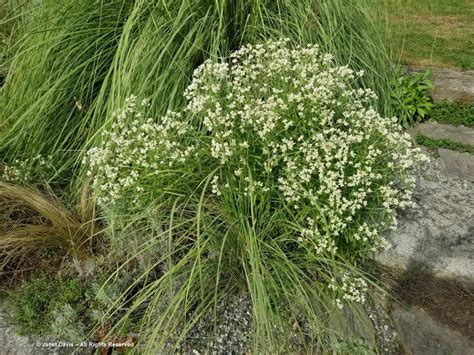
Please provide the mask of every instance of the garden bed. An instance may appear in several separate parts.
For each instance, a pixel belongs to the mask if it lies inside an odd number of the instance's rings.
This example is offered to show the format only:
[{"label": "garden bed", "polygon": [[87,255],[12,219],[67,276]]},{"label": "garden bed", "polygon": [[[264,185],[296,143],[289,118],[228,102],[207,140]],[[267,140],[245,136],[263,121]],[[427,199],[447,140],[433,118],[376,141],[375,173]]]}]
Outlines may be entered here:
[{"label": "garden bed", "polygon": [[[402,353],[404,348],[403,332],[391,318],[390,281],[372,261],[377,255],[396,263],[406,257],[397,241],[400,236],[412,244],[422,239],[407,232],[412,224],[451,247],[452,243],[436,235],[437,223],[470,214],[469,201],[459,200],[445,218],[432,218],[440,193],[449,204],[465,186],[450,177],[449,182],[429,181],[422,171],[433,164],[404,129],[427,118],[441,106],[432,106],[430,74],[403,73],[391,60],[387,28],[374,19],[370,2],[338,0],[264,1],[159,1],[113,0],[97,6],[95,0],[60,2],[8,2],[7,27],[2,28],[5,76],[0,92],[0,230],[0,279],[9,317],[3,331],[8,350],[69,352],[73,349],[143,353],[170,352],[263,353]],[[426,276],[419,278],[396,276],[394,292],[413,307],[413,291],[450,283]],[[437,141],[422,140],[425,145],[471,151],[470,143],[445,141],[446,128]],[[439,319],[462,333],[467,320],[445,313]],[[437,292],[425,303],[415,304],[432,312],[448,296]],[[459,272],[456,250],[448,261],[429,266]],[[430,246],[428,257],[419,250],[418,256],[426,265],[433,253]],[[465,240],[446,226],[444,234]],[[469,292],[458,288],[467,304]],[[13,326],[20,336],[10,336]]]}]

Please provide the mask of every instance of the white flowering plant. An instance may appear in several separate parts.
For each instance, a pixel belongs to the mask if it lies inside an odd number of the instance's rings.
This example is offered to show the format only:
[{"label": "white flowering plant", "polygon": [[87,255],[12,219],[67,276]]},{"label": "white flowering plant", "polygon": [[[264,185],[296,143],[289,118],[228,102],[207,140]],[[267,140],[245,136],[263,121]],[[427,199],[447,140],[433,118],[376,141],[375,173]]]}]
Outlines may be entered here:
[{"label": "white flowering plant", "polygon": [[350,273],[346,271],[340,277],[339,283],[334,277],[331,281],[327,287],[334,292],[335,298],[335,303],[338,308],[342,309],[343,305],[342,300],[350,301],[351,302],[364,303],[366,299],[366,294],[368,290],[368,285],[365,279],[361,277],[351,277]]},{"label": "white flowering plant", "polygon": [[[154,203],[163,206],[171,195],[188,198],[182,208],[187,217],[192,209],[198,221],[187,224],[195,231],[186,233],[195,243],[187,255],[194,255],[201,268],[205,257],[211,265],[218,264],[216,274],[224,267],[242,270],[250,292],[256,297],[276,297],[267,305],[281,302],[287,291],[275,289],[268,280],[277,280],[304,296],[309,291],[292,278],[299,277],[295,270],[312,275],[330,292],[337,291],[337,307],[342,301],[355,302],[365,299],[361,292],[368,287],[355,276],[351,287],[348,276],[338,268],[328,267],[336,262],[355,262],[387,246],[382,233],[396,227],[395,211],[410,205],[416,167],[426,159],[397,124],[399,119],[381,117],[373,107],[377,95],[369,88],[357,88],[356,83],[364,72],[355,72],[346,66],[334,66],[331,55],[322,53],[317,45],[291,48],[286,40],[242,47],[228,58],[217,61],[208,60],[195,70],[191,83],[185,91],[186,105],[180,112],[170,112],[157,120],[146,116],[146,103],[132,96],[114,118],[111,129],[104,133],[103,144],[90,150],[85,160],[93,177],[93,186],[103,207],[119,206],[129,211]],[[275,295],[258,293],[255,278],[258,274]],[[200,294],[203,287],[203,273],[191,273],[189,285],[196,285],[195,277],[199,274]],[[272,265],[292,265],[283,277]],[[155,294],[148,289],[147,298],[163,296],[161,286],[157,285]],[[337,274],[343,275],[340,286],[336,285]],[[176,219],[177,203],[175,199],[172,216]],[[219,276],[210,285],[224,282]],[[185,265],[176,261],[177,268]]]},{"label": "white flowering plant", "polygon": [[[178,113],[170,112],[157,123],[151,118],[147,118],[144,114],[148,105],[146,100],[138,101],[135,96],[131,96],[126,99],[126,105],[114,114],[114,120],[110,130],[103,132],[102,137],[103,145],[89,150],[84,162],[89,164],[88,177],[94,173],[92,187],[98,194],[98,204],[102,206],[115,205],[128,196],[134,196],[131,204],[141,206],[148,201],[145,196],[151,192],[143,187],[154,183],[155,187],[160,185],[169,188],[175,177],[173,173],[177,167],[183,165],[195,149],[187,138],[192,139],[191,127],[182,118]],[[150,195],[156,196],[157,191],[162,192],[162,187]]]},{"label": "white flowering plant", "polygon": [[183,112],[171,112],[156,121],[145,116],[146,101],[139,102],[135,96],[128,97],[125,108],[118,112],[111,130],[104,133],[104,146],[89,150],[90,174],[95,173],[93,186],[99,194],[99,204],[114,202],[127,195],[135,195],[132,203],[137,203],[139,194],[156,196],[155,186],[150,186],[150,178],[163,185],[163,180],[170,168],[186,170],[205,163],[199,173],[203,178],[214,171],[209,192],[224,203],[238,191],[243,196],[253,195],[289,209],[288,217],[298,224],[299,232],[295,234],[295,242],[301,245],[310,245],[316,254],[335,254],[339,251],[353,255],[376,251],[386,245],[380,233],[395,226],[394,211],[409,206],[414,181],[413,170],[417,163],[425,159],[418,148],[413,147],[409,136],[401,131],[396,118],[388,119],[380,116],[369,104],[376,98],[371,89],[352,89],[352,83],[360,74],[346,67],[334,67],[328,54],[322,55],[316,45],[290,50],[284,40],[263,45],[247,46],[231,55],[230,61],[214,62],[209,60],[196,70],[192,81],[185,93],[188,103]]},{"label": "white flowering plant", "polygon": [[0,177],[2,180],[25,184],[34,184],[40,182],[48,181],[48,175],[55,171],[55,169],[52,163],[52,156],[45,157],[39,154],[31,158],[27,158],[23,160],[16,159],[11,163],[7,164],[7,163],[0,164],[0,167],[3,167]]}]

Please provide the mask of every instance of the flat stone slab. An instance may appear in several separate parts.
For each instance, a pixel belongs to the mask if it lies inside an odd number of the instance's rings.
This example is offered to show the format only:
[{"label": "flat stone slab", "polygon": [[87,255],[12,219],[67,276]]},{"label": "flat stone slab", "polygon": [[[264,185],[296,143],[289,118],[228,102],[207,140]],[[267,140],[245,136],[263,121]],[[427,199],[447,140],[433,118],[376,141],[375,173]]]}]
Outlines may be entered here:
[{"label": "flat stone slab", "polygon": [[467,153],[462,153],[446,149],[440,148],[439,147],[438,152],[440,156],[440,173],[446,176],[451,176],[472,182],[474,182],[474,155]]},{"label": "flat stone slab", "polygon": [[461,126],[454,126],[447,124],[441,124],[435,121],[431,121],[419,124],[418,124],[408,130],[411,135],[419,135],[419,134],[435,139],[447,139],[451,141],[463,144],[474,146],[474,129],[469,127]]},{"label": "flat stone slab", "polygon": [[[433,74],[433,80],[435,87],[432,93],[433,101],[448,100],[458,100],[463,102],[474,101],[474,71],[460,71],[444,68],[432,68]],[[411,67],[408,71],[423,72],[428,68]]]},{"label": "flat stone slab", "polygon": [[399,306],[395,306],[392,312],[392,316],[401,339],[402,344],[408,354],[425,355],[465,355],[474,354],[474,341],[467,338],[458,332],[436,321],[426,312],[423,309],[412,307],[405,309]]},{"label": "flat stone slab", "polygon": [[471,182],[457,180],[441,171],[440,165],[435,161],[430,163],[430,167],[424,178],[419,179],[414,195],[416,207],[400,212],[398,218],[398,229],[389,235],[388,240],[392,243],[392,248],[376,256],[376,260],[385,265],[393,268],[405,270],[414,264],[423,263],[438,277],[447,277],[458,281],[474,283],[474,186]]}]

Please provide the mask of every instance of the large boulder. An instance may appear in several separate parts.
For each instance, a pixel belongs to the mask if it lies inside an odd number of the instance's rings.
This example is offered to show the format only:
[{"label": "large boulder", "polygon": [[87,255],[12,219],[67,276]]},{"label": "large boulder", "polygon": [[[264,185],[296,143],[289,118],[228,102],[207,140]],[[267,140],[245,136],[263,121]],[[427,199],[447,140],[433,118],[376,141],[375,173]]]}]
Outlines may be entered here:
[{"label": "large boulder", "polygon": [[419,178],[414,195],[416,206],[399,213],[398,220],[398,229],[388,236],[393,247],[377,256],[376,260],[385,265],[393,268],[405,270],[414,264],[424,264],[438,277],[447,277],[461,282],[474,283],[474,184],[468,181],[457,180],[457,173],[446,168],[445,164],[435,159],[430,164],[428,171]]}]

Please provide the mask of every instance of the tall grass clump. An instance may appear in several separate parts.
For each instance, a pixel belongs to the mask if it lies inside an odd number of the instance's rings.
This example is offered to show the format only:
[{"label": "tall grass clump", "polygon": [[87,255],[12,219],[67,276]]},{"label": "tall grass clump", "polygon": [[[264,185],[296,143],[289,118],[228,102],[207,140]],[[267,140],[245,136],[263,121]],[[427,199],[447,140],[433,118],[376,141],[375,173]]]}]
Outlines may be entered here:
[{"label": "tall grass clump", "polygon": [[105,118],[132,93],[150,99],[150,112],[154,115],[162,115],[169,109],[179,109],[184,103],[180,94],[188,84],[193,70],[206,59],[225,56],[242,45],[270,39],[289,38],[296,44],[318,43],[333,54],[337,64],[349,64],[354,70],[364,70],[367,74],[356,84],[375,89],[380,99],[377,104],[380,111],[390,111],[388,84],[392,76],[385,53],[382,32],[371,21],[363,4],[359,1],[327,0],[280,1],[218,0],[178,1],[164,0],[156,2],[140,0],[80,1],[63,0],[59,1],[44,1],[28,17],[27,23],[22,30],[23,35],[15,47],[16,51],[6,83],[0,94],[0,113],[3,119],[0,130],[0,149],[6,163],[30,158],[40,154],[53,156],[56,167],[50,179],[59,176],[68,180],[80,160],[78,156],[85,146],[101,139],[95,134],[107,123]]},{"label": "tall grass clump", "polygon": [[5,0],[0,5],[0,88],[3,84],[5,75],[8,67],[8,63],[12,54],[11,51],[12,46],[16,38],[19,34],[19,30],[24,22],[26,20],[29,8],[34,4],[27,0]]},{"label": "tall grass clump", "polygon": [[114,332],[133,323],[139,334],[137,352],[179,347],[193,327],[208,313],[217,314],[219,306],[228,297],[242,292],[250,295],[254,325],[254,352],[283,351],[290,343],[289,329],[295,324],[304,324],[308,332],[307,339],[323,349],[345,338],[347,312],[358,315],[357,320],[364,323],[360,304],[364,302],[370,280],[357,267],[362,260],[388,245],[381,235],[396,225],[394,210],[409,206],[414,180],[411,172],[423,158],[418,148],[412,148],[409,136],[401,132],[396,119],[383,118],[371,105],[377,97],[373,90],[353,87],[365,74],[336,64],[333,56],[322,51],[318,45],[298,46],[288,40],[245,46],[222,60],[207,60],[195,70],[192,81],[183,94],[187,104],[180,110],[170,111],[158,118],[151,116],[149,102],[130,95],[123,107],[112,116],[112,126],[102,134],[102,143],[89,150],[85,161],[99,205],[110,226],[109,236],[123,246],[145,234],[146,241],[129,252],[127,258],[108,282],[114,282],[131,261],[151,252],[154,258],[109,311],[109,319],[115,319]]},{"label": "tall grass clump", "polygon": [[[5,162],[10,163],[17,159],[25,160],[41,154],[50,155],[59,169],[68,159],[75,156],[95,124],[87,114],[97,94],[112,62],[123,24],[126,20],[132,2],[118,1],[99,2],[95,1],[44,1],[29,13],[26,23],[21,30],[22,35],[15,46],[16,54],[10,63],[5,85],[1,90],[0,109],[2,120],[0,128],[0,146]],[[54,169],[50,176],[58,175]]]},{"label": "tall grass clump", "polygon": [[[232,51],[247,43],[255,43],[270,39],[289,38],[297,44],[319,43],[325,51],[332,52],[338,64],[347,64],[356,70],[364,70],[368,73],[361,81],[363,85],[375,89],[381,98],[380,109],[385,110],[390,108],[388,79],[393,75],[388,65],[383,34],[376,25],[372,24],[368,11],[363,3],[352,1],[305,0],[301,1],[221,1],[214,2],[205,1],[161,2],[150,7],[142,4],[137,6],[129,18],[118,53],[118,65],[114,70],[115,86],[118,101],[113,102],[110,108],[114,109],[131,93],[150,98],[152,110],[158,109],[156,113],[163,114],[166,109],[173,108],[175,99],[182,103],[180,94],[188,83],[193,70],[205,59],[226,56]],[[136,40],[132,40],[134,31],[138,33]],[[138,32],[136,28],[141,25],[142,29]],[[143,14],[149,10],[143,21]]]}]

